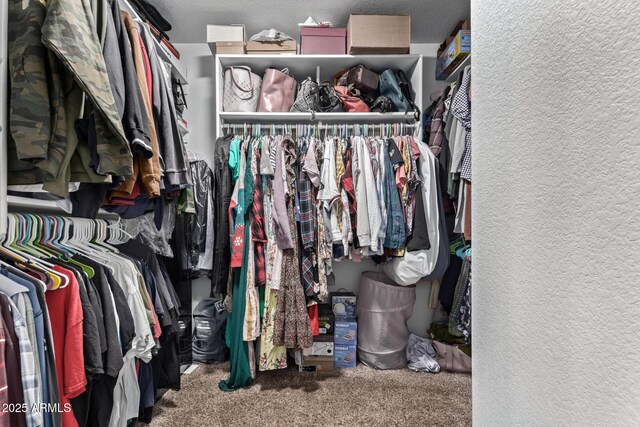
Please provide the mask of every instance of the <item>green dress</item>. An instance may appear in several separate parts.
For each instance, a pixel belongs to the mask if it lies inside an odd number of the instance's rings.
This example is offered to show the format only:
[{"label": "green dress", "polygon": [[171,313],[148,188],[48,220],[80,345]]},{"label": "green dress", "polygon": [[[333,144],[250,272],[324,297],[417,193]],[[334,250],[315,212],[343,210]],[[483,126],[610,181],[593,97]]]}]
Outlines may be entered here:
[{"label": "green dress", "polygon": [[[241,268],[235,268],[233,272],[232,309],[227,318],[226,333],[226,343],[230,350],[230,375],[228,379],[219,382],[219,388],[223,391],[232,391],[252,385],[253,381],[250,370],[248,348],[247,342],[243,341],[244,318],[246,305],[246,293],[247,263],[243,262]],[[244,227],[244,241],[248,243],[250,227]],[[249,244],[245,244],[243,250],[243,259],[247,258],[248,254]],[[242,219],[237,218],[237,221],[246,221],[247,216],[243,214]],[[241,201],[245,194],[240,194]],[[236,174],[235,179],[240,178]]]}]

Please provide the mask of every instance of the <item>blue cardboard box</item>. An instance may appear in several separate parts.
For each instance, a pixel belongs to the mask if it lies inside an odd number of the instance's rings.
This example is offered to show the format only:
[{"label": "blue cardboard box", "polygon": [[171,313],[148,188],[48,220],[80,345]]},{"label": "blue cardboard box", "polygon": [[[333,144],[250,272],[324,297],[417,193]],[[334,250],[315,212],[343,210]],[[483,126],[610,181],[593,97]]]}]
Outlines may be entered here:
[{"label": "blue cardboard box", "polygon": [[357,321],[354,319],[350,320],[336,320],[334,328],[334,343],[337,345],[351,345],[356,346],[357,342]]},{"label": "blue cardboard box", "polygon": [[445,80],[471,52],[471,31],[467,30],[460,30],[451,43],[447,47],[437,60],[436,67],[436,80]]},{"label": "blue cardboard box", "polygon": [[334,368],[355,368],[357,363],[356,356],[357,351],[355,344],[351,345],[337,345],[337,343],[334,347]]}]

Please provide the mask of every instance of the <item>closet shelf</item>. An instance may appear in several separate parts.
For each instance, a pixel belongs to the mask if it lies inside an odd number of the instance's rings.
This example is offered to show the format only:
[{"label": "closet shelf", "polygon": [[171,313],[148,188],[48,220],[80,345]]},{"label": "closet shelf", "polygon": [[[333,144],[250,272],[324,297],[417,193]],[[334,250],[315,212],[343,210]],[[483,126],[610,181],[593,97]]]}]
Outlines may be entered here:
[{"label": "closet shelf", "polygon": [[413,113],[348,113],[323,113],[293,112],[289,113],[285,112],[273,113],[269,112],[265,113],[261,112],[220,112],[219,117],[226,123],[297,123],[302,124],[322,122],[333,123],[346,123],[350,124],[355,123],[415,123]]},{"label": "closet shelf", "polygon": [[467,65],[471,65],[471,55],[468,55],[458,66],[444,81],[447,83],[452,83],[456,81],[457,81],[459,74],[465,69]]},{"label": "closet shelf", "polygon": [[[65,216],[69,216],[70,214],[59,207],[54,201],[34,199],[24,197],[8,195],[7,200],[9,211],[35,213],[46,213],[57,214]],[[108,212],[101,208],[98,213],[98,219],[119,219],[120,217],[115,213]]]}]

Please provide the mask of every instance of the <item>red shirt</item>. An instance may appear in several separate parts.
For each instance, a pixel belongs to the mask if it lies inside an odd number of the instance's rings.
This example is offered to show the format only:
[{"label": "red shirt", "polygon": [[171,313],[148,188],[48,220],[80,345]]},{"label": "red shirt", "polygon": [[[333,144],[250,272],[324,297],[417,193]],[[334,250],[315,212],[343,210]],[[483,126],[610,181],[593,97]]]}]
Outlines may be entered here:
[{"label": "red shirt", "polygon": [[52,268],[60,274],[68,278],[69,282],[66,287],[47,291],[45,295],[53,337],[56,367],[62,410],[62,419],[64,427],[77,427],[78,424],[71,410],[66,413],[65,408],[70,406],[70,399],[76,397],[85,391],[87,383],[85,373],[83,345],[83,316],[78,283],[73,272],[56,265]]}]

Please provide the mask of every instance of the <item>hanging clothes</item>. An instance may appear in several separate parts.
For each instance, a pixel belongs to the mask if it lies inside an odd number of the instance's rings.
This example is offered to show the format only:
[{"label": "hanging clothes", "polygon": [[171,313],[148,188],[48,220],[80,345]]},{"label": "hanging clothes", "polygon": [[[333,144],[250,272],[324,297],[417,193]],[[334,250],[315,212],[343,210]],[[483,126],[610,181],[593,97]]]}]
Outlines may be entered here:
[{"label": "hanging clothes", "polygon": [[[287,195],[285,201],[286,210],[289,226],[289,233],[292,238],[292,248],[283,248],[282,277],[274,322],[274,345],[298,349],[311,347],[313,339],[309,317],[306,308],[306,302],[301,282],[298,260],[299,254],[297,243],[297,236],[295,214],[295,170],[297,159],[297,151],[295,142],[290,137],[284,137],[281,144],[281,150],[284,167],[283,173],[285,181]],[[276,168],[276,179],[278,178]]]}]

